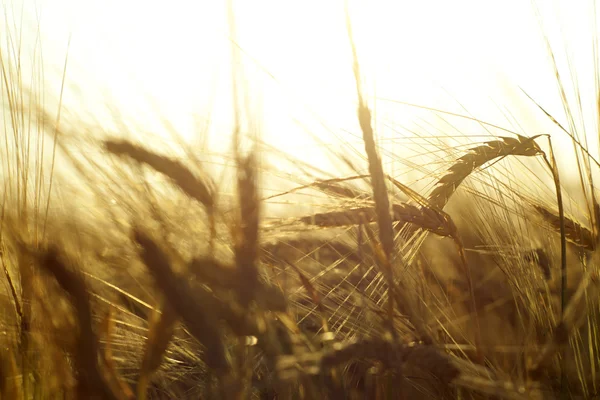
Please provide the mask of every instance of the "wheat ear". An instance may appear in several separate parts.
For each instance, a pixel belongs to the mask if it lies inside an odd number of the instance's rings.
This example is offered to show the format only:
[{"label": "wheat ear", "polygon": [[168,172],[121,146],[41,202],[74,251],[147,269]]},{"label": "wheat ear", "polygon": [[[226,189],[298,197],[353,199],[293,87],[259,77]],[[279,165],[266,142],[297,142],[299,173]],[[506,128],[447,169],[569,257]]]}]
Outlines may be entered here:
[{"label": "wheat ear", "polygon": [[518,135],[517,139],[508,137],[502,137],[498,140],[490,141],[476,147],[472,148],[455,162],[448,170],[445,175],[440,178],[435,187],[428,197],[429,203],[442,210],[457,188],[469,175],[484,164],[497,158],[511,155],[518,156],[535,156],[543,153],[533,138]]}]

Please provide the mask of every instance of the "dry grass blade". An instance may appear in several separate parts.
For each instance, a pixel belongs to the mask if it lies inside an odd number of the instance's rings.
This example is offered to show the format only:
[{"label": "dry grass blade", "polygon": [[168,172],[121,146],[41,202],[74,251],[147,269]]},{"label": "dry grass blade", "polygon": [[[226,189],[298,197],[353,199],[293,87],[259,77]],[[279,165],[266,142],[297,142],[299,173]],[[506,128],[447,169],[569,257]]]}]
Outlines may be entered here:
[{"label": "dry grass blade", "polygon": [[111,153],[120,156],[127,156],[136,161],[147,165],[164,175],[170,178],[182,191],[202,204],[208,209],[212,209],[214,205],[214,195],[212,186],[207,179],[199,179],[186,167],[182,164],[165,156],[155,154],[137,145],[124,140],[116,141],[108,140],[104,142],[105,150]]},{"label": "dry grass blade", "polygon": [[169,303],[181,317],[191,333],[205,348],[204,358],[208,366],[221,376],[227,375],[231,368],[221,336],[216,323],[210,312],[205,309],[206,305],[195,301],[191,288],[185,279],[176,276],[171,267],[169,259],[163,250],[147,235],[138,229],[134,229],[133,235],[136,242],[141,246],[140,255],[143,261],[152,275],[157,285],[163,293]]},{"label": "dry grass blade", "polygon": [[469,175],[484,164],[497,158],[511,155],[520,156],[535,156],[543,153],[533,138],[524,137],[519,135],[518,138],[502,137],[498,140],[491,141],[487,142],[482,145],[472,148],[466,154],[461,157],[450,167],[445,175],[437,182],[436,186],[429,196],[428,199],[431,204],[442,210],[457,188]]},{"label": "dry grass blade", "polygon": [[[593,233],[588,229],[580,225],[580,224],[569,218],[565,217],[564,220],[565,236],[568,241],[577,246],[587,250],[592,251],[596,248],[596,242]],[[551,211],[540,205],[534,205],[534,207],[539,214],[557,231],[560,229],[560,217]]]},{"label": "dry grass blade", "polygon": [[83,278],[81,274],[67,267],[60,258],[58,250],[52,247],[39,253],[37,259],[40,266],[52,274],[64,291],[68,293],[70,300],[76,311],[80,332],[78,333],[76,361],[79,387],[79,393],[82,398],[93,398],[97,396],[107,399],[119,399],[123,398],[111,388],[100,367],[98,361],[99,342],[93,328],[92,312],[90,302],[90,296]]}]

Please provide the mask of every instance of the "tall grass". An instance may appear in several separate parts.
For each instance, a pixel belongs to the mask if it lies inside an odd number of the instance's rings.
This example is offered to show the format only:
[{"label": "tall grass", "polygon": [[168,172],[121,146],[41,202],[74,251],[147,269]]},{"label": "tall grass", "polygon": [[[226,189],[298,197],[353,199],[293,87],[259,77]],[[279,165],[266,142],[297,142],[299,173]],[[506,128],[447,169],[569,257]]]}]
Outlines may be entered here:
[{"label": "tall grass", "polygon": [[[320,398],[479,399],[592,398],[600,396],[600,281],[597,250],[600,214],[593,181],[598,166],[574,117],[582,108],[567,97],[559,66],[553,61],[568,128],[543,108],[543,101],[531,101],[531,112],[541,112],[573,142],[583,200],[580,214],[573,205],[577,193],[565,184],[552,139],[431,108],[432,116],[471,122],[490,135],[487,140],[464,147],[441,144],[427,153],[433,160],[430,166],[410,164],[410,156],[401,156],[412,171],[428,178],[428,184],[407,182],[387,169],[388,149],[376,140],[376,119],[363,88],[359,47],[354,43],[351,19],[346,16],[357,96],[356,128],[362,141],[361,157],[331,151],[352,174],[334,177],[274,149],[255,135],[244,135],[254,127],[240,71],[234,71],[234,131],[231,154],[223,154],[229,168],[220,177],[196,156],[195,149],[182,143],[184,158],[108,133],[88,123],[67,124],[43,101],[42,72],[31,82],[23,81],[18,38],[9,35],[0,55],[5,123],[1,257],[7,284],[2,294],[0,376],[1,398],[222,398],[307,399]],[[63,179],[52,166],[60,164],[76,175],[81,194],[61,198],[51,179]],[[265,156],[297,164],[292,176],[266,167]],[[94,212],[74,213],[74,207],[83,202],[85,190],[102,206]],[[272,218],[265,207],[274,201],[286,201],[291,210],[284,217]],[[266,183],[272,177],[287,179],[289,188],[267,194]],[[518,173],[529,173],[532,189],[513,182]],[[317,203],[318,211],[304,213],[298,198]],[[49,202],[62,206],[64,211],[50,211]],[[85,157],[89,149],[98,150],[97,156]]]}]

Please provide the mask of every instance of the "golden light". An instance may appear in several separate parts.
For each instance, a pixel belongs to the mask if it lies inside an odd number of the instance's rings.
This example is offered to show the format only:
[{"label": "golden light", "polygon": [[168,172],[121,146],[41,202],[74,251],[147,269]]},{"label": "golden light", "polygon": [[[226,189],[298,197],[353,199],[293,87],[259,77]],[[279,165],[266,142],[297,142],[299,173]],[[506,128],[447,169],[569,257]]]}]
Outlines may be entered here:
[{"label": "golden light", "polygon": [[[76,113],[91,114],[109,125],[108,104],[134,125],[168,139],[169,135],[161,121],[167,121],[188,141],[198,140],[198,121],[211,118],[210,145],[213,150],[228,149],[233,114],[231,61],[232,45],[227,17],[228,1],[195,2],[184,0],[165,2],[130,0],[123,1],[59,0],[12,0],[5,8],[8,20],[23,21],[23,41],[30,54],[35,46],[42,48],[47,90],[56,98],[69,42],[64,108]],[[562,108],[533,6],[517,0],[494,3],[466,0],[452,2],[432,0],[416,2],[382,1],[348,1],[366,89],[374,112],[377,132],[381,140],[405,136],[419,127],[424,111],[388,102],[392,99],[474,116],[492,123],[507,125],[506,107],[531,135],[539,133],[541,116],[532,112],[518,87],[522,87],[552,113],[561,116]],[[243,89],[264,140],[310,162],[326,165],[323,157],[314,147],[346,140],[361,149],[355,113],[356,97],[344,11],[345,1],[312,1],[296,2],[263,0],[250,2],[233,1],[239,50],[243,73]],[[567,1],[553,9],[540,2],[546,32],[552,38],[568,39],[568,52],[591,52],[590,21],[577,21],[577,16],[586,15],[586,7],[567,5]],[[593,63],[578,59],[577,72],[589,73]],[[483,134],[473,129],[461,133],[465,135]],[[323,141],[317,145],[306,132]],[[40,42],[36,43],[38,26]]]}]

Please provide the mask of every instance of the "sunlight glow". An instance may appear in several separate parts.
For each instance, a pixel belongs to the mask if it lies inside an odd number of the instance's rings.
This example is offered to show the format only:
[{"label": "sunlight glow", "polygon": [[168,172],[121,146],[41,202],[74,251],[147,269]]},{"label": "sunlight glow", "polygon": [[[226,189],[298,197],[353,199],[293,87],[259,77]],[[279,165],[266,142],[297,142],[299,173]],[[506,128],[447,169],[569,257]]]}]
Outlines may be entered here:
[{"label": "sunlight glow", "polygon": [[[167,120],[189,143],[199,141],[198,120],[211,119],[210,147],[215,150],[227,149],[232,128],[231,43],[227,21],[227,1],[197,2],[182,0],[167,2],[67,0],[12,0],[12,13],[17,16],[23,6],[26,45],[33,45],[39,23],[44,67],[49,83],[46,87],[52,97],[58,95],[54,77],[60,75],[70,37],[70,44],[64,108],[77,113],[90,114],[110,127],[107,103],[134,125],[168,139],[169,135],[161,121]],[[511,104],[510,111],[530,136],[539,133],[541,116],[517,88],[522,87],[556,116],[564,114],[533,7],[527,2],[516,0],[494,3],[471,0],[453,1],[430,0],[415,2],[381,1],[349,1],[349,7],[367,93],[376,118],[375,126],[381,140],[409,134],[398,127],[416,129],[413,123],[423,117],[423,111],[377,99],[393,99],[470,115],[494,123],[508,126],[503,109]],[[237,34],[248,100],[264,141],[318,165],[326,161],[314,148],[325,143],[353,142],[354,147],[361,149],[355,113],[356,93],[344,16],[344,1],[308,1],[297,3],[284,1],[264,0],[250,2],[234,1]],[[565,2],[553,9],[540,7],[549,37],[567,39],[569,52],[591,54],[590,21],[573,21],[577,15],[586,15],[583,6]],[[577,72],[588,76],[594,64],[590,60],[576,60]],[[486,134],[471,127],[464,135]],[[317,145],[307,133],[319,138],[323,143]]]}]

